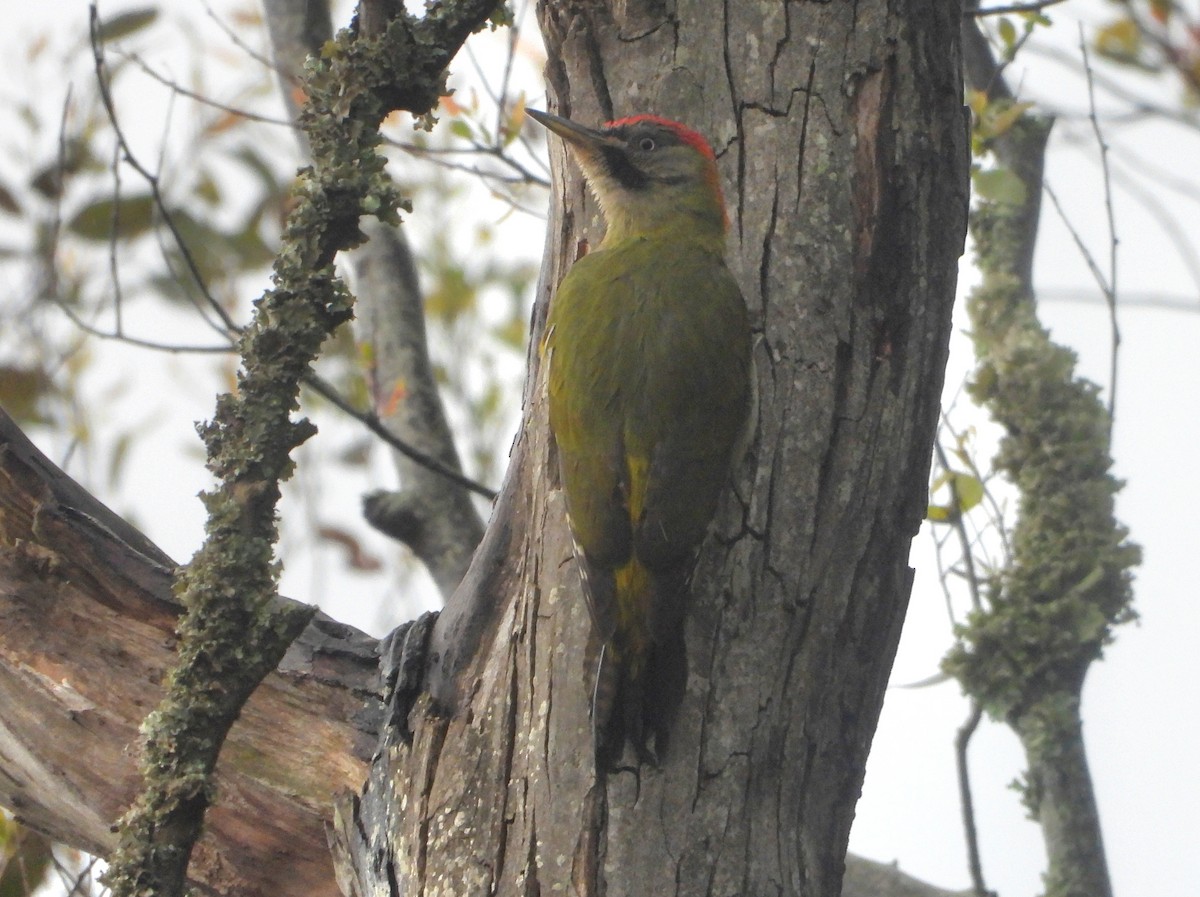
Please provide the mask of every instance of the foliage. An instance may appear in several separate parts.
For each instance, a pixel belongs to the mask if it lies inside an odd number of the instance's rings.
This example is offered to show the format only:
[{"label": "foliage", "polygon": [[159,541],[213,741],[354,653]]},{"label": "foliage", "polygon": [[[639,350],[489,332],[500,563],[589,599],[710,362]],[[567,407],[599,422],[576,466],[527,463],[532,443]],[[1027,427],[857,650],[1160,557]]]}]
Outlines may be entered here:
[{"label": "foliage", "polygon": [[[101,101],[80,18],[70,40],[54,31],[30,43],[31,78],[49,86],[64,67],[72,73],[62,117],[47,118],[45,104],[25,104],[21,118],[0,137],[8,162],[0,171],[0,268],[28,286],[26,295],[0,308],[0,402],[24,424],[46,424],[104,462],[113,489],[127,472],[128,448],[145,440],[170,414],[111,415],[111,401],[132,392],[128,384],[116,384],[101,406],[80,390],[95,382],[113,343],[143,342],[171,352],[144,351],[138,371],[186,392],[205,381],[213,391],[234,380],[233,346],[276,251],[298,155],[291,129],[277,112],[275,74],[266,62],[270,51],[243,45],[214,55],[210,44],[244,33],[266,38],[258,4],[236,0],[222,29],[196,27],[188,14],[148,7],[121,14],[100,25],[117,119],[111,121]],[[432,348],[470,475],[493,486],[500,480],[523,367],[526,324],[539,247],[508,248],[503,241],[505,217],[542,206],[546,176],[523,120],[524,95],[502,84],[490,92],[457,75],[438,112],[447,125],[430,132],[414,129],[409,115],[389,117],[381,150],[417,207],[409,233],[427,290]],[[368,410],[359,350],[345,329],[325,346],[320,371],[363,411]],[[336,425],[336,411],[313,394],[305,400],[340,447],[331,454],[364,473],[374,466],[360,428]],[[457,202],[497,211],[465,232],[451,211]],[[540,50],[513,35],[492,38],[536,66]],[[190,75],[180,79],[160,48],[182,40],[176,55]],[[212,351],[177,360],[195,345]],[[145,167],[148,178],[125,164],[132,160]],[[117,144],[121,135],[129,142],[128,155]]]},{"label": "foliage", "polygon": [[1200,103],[1200,22],[1195,18],[1196,12],[1179,0],[1114,0],[1119,13],[1097,30],[1093,42],[1096,52],[1108,61],[1152,74],[1170,74],[1179,82],[1183,103],[1194,106]]},{"label": "foliage", "polygon": [[44,836],[22,825],[7,813],[0,810],[0,897],[27,897],[49,879],[52,868],[52,842]]}]

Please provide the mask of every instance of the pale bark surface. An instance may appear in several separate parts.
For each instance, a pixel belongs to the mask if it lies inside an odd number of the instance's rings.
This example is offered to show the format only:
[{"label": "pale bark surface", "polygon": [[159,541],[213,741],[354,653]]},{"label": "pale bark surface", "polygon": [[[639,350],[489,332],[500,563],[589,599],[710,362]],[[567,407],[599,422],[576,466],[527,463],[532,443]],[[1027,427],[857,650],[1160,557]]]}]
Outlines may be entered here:
[{"label": "pale bark surface", "polygon": [[[0,802],[24,822],[63,842],[104,857],[117,842],[111,827],[137,790],[138,726],[162,695],[161,679],[174,661],[175,627],[180,609],[171,596],[174,562],[45,459],[0,410]],[[376,680],[375,642],[324,617],[311,625],[292,647],[282,666],[256,691],[229,736],[217,771],[219,802],[208,812],[206,830],[189,867],[191,880],[207,892],[268,897],[285,894],[336,895],[323,829],[333,791],[358,787],[364,775],[379,712],[369,713]]]},{"label": "pale bark surface", "polygon": [[[424,304],[412,255],[402,229],[371,220],[363,223],[369,242],[351,253],[357,299],[356,337],[369,359],[367,375],[372,407],[393,435],[457,473],[462,469],[428,353]],[[369,494],[364,501],[365,516],[374,526],[406,544],[429,570],[444,599],[448,599],[461,581],[483,533],[483,522],[467,490],[396,450],[392,455],[400,480],[400,489]]]},{"label": "pale bark surface", "polygon": [[[686,632],[691,677],[670,750],[663,765],[597,778],[592,767],[585,646],[590,633],[555,480],[535,354],[526,397],[526,418],[491,526],[462,585],[434,628],[429,644],[428,689],[409,717],[415,733],[411,748],[395,737],[380,754],[364,797],[342,806],[340,868],[347,886],[362,894],[837,894],[850,821],[912,582],[906,554],[926,507],[926,483],[967,207],[966,123],[961,108],[957,5],[944,3],[710,4],[568,3],[538,5],[550,55],[551,109],[589,124],[647,110],[685,121],[710,137],[720,157],[731,219],[731,258],[756,324],[761,415],[752,450],[725,499],[700,562]],[[536,341],[549,295],[582,242],[597,242],[602,228],[579,179],[556,147],[551,153],[561,188],[552,207],[547,262],[533,323]]]}]

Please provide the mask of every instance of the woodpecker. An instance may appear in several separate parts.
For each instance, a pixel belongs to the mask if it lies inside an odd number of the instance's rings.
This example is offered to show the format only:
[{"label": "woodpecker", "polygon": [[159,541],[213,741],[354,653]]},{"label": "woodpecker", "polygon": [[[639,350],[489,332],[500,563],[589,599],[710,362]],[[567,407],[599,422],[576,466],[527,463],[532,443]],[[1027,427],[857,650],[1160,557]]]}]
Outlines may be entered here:
[{"label": "woodpecker", "polygon": [[643,763],[661,761],[673,715],[687,684],[682,618],[695,559],[744,436],[751,404],[751,343],[746,305],[724,258],[727,220],[714,152],[701,135],[679,123],[648,114],[619,119],[594,130],[553,114],[530,110],[528,115],[565,141],[601,208],[607,230],[600,246],[574,263],[552,299],[541,349],[547,372],[548,410],[575,553],[600,647],[591,712],[597,763],[614,766],[628,740]]}]

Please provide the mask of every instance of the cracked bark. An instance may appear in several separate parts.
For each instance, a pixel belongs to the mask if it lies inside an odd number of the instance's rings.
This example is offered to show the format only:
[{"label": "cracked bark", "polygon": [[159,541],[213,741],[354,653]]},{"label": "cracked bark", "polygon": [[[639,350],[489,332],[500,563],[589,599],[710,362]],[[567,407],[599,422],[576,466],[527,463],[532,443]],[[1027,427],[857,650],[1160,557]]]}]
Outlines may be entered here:
[{"label": "cracked bark", "polygon": [[[957,6],[934,3],[676,5],[540,3],[553,110],[587,122],[652,110],[698,127],[717,147],[732,209],[731,256],[758,328],[757,360],[762,408],[754,447],[725,499],[697,570],[686,630],[690,668],[688,690],[664,765],[597,778],[592,769],[585,646],[590,633],[552,470],[536,355],[531,353],[525,420],[492,522],[464,581],[433,628],[425,694],[411,712],[412,745],[393,737],[382,745],[364,794],[340,806],[338,855],[345,886],[360,894],[772,894],[835,895],[840,887],[847,834],[911,584],[906,554],[921,519],[966,210],[966,132],[961,107]],[[539,334],[549,295],[582,243],[599,239],[600,219],[558,147],[552,160],[560,190],[552,206],[546,260],[532,331]]]},{"label": "cracked bark", "polygon": [[[172,660],[174,619],[180,611],[170,596],[170,559],[56,468],[0,412],[0,716],[0,802],[25,823],[66,844],[103,856],[115,843],[109,822],[131,798],[137,779],[131,747],[143,712],[160,697],[157,683]],[[336,895],[335,875],[324,848],[331,793],[356,787],[364,777],[381,709],[376,698],[376,645],[372,639],[325,618],[320,618],[294,643],[280,669],[265,680],[230,733],[218,770],[219,800],[211,810],[190,871],[198,892],[247,896]],[[952,897],[945,892],[921,887],[894,867],[849,858],[843,897]]]}]

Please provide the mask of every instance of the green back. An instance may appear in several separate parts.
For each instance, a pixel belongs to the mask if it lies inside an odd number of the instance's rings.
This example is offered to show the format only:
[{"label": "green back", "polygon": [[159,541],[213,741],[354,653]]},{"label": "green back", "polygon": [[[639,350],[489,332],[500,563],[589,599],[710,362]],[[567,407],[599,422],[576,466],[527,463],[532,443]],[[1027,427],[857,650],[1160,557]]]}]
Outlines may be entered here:
[{"label": "green back", "polygon": [[549,412],[574,536],[591,563],[615,569],[635,555],[650,571],[679,565],[702,541],[747,417],[750,392],[750,336],[744,300],[722,257],[704,246],[637,237],[597,251],[576,262],[559,287],[549,313],[545,349],[549,365]]}]

